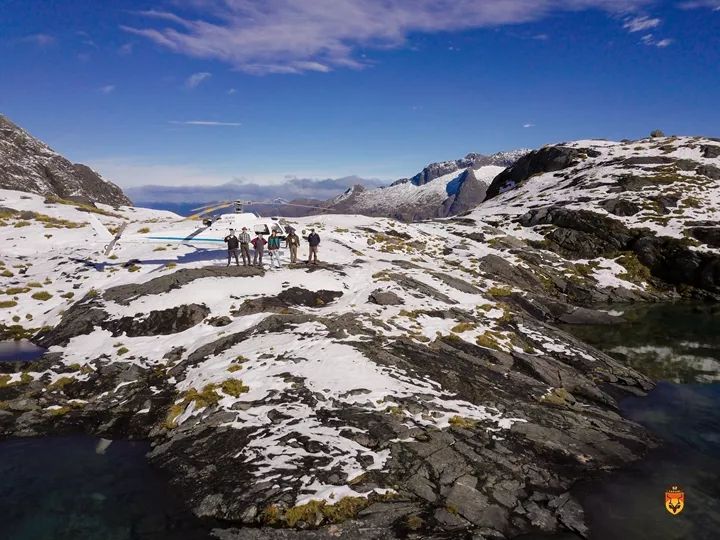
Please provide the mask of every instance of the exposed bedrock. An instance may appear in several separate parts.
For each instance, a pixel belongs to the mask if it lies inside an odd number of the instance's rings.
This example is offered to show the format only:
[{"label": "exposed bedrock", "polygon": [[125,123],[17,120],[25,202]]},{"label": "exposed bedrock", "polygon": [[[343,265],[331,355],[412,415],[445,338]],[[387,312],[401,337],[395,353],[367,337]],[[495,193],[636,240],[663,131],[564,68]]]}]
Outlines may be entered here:
[{"label": "exposed bedrock", "polygon": [[495,197],[507,189],[521,185],[531,177],[537,174],[562,170],[577,164],[582,159],[588,156],[595,157],[600,155],[597,151],[590,149],[578,149],[560,146],[550,146],[533,151],[519,159],[516,163],[495,177],[493,181],[487,190],[485,201]]},{"label": "exposed bedrock", "polygon": [[128,305],[134,299],[147,295],[153,295],[165,293],[179,288],[197,279],[217,277],[252,277],[264,275],[264,270],[254,266],[236,266],[222,267],[212,266],[203,268],[183,269],[158,277],[142,283],[135,283],[113,287],[106,290],[102,295],[104,299],[123,305]]},{"label": "exposed bedrock", "polygon": [[572,259],[603,257],[616,257],[625,252],[634,253],[640,263],[649,269],[650,274],[659,280],[656,284],[662,288],[664,283],[676,286],[687,286],[720,295],[720,255],[691,249],[688,240],[657,236],[649,229],[631,229],[615,219],[586,210],[573,210],[562,207],[553,206],[530,211],[518,219],[523,226],[555,225],[545,236],[544,247]]},{"label": "exposed bedrock", "polygon": [[56,345],[67,345],[71,338],[81,335],[89,334],[97,327],[110,331],[114,337],[125,334],[130,337],[164,335],[182,332],[200,323],[210,314],[210,310],[206,306],[198,304],[181,305],[166,309],[153,311],[115,319],[111,319],[104,310],[100,301],[92,298],[85,298],[71,307],[64,315],[60,323],[55,327],[39,334],[34,340],[39,346],[48,347]]}]

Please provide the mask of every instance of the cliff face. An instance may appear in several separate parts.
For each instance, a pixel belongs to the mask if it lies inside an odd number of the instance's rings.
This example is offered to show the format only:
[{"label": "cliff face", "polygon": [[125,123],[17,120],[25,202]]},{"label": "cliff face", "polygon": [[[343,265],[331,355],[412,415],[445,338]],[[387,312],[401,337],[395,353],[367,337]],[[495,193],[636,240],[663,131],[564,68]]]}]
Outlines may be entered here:
[{"label": "cliff face", "polygon": [[29,134],[5,117],[0,115],[0,188],[27,192],[86,202],[101,203],[115,206],[132,204],[118,186],[104,179],[97,173],[85,165],[72,163]]}]

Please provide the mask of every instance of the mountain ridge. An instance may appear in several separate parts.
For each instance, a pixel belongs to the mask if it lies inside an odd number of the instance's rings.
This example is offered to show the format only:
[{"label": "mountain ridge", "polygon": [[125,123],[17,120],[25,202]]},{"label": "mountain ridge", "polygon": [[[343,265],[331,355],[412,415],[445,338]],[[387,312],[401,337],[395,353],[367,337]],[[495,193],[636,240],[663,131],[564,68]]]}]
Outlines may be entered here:
[{"label": "mountain ridge", "polygon": [[0,114],[0,189],[8,189],[24,191],[79,202],[108,204],[113,206],[133,204],[120,187],[105,179],[86,165],[71,162],[4,116]]}]

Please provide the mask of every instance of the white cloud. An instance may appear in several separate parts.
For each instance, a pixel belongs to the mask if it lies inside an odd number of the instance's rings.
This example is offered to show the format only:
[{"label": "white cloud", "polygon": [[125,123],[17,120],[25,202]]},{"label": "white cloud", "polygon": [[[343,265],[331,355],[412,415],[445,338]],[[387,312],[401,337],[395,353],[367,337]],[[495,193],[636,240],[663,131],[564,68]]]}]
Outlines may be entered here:
[{"label": "white cloud", "polygon": [[654,2],[653,0],[341,0],[203,0],[190,3],[193,15],[181,16],[172,13],[153,10],[138,13],[145,23],[134,26],[121,26],[125,31],[148,39],[174,52],[197,58],[220,60],[242,71],[258,74],[279,73],[325,72],[337,68],[360,68],[367,65],[357,49],[400,47],[406,45],[407,36],[412,33],[456,32],[473,28],[492,27],[535,21],[558,11],[574,11],[596,9],[617,15],[625,15]]},{"label": "white cloud", "polygon": [[627,20],[623,26],[623,28],[627,29],[630,33],[645,31],[650,29],[655,28],[660,25],[662,21],[658,18],[650,18],[646,16],[639,16]]},{"label": "white cloud", "polygon": [[652,34],[647,34],[641,37],[642,43],[648,46],[653,46],[659,48],[665,48],[672,44],[674,40],[668,38],[658,39]]},{"label": "white cloud", "polygon": [[34,44],[39,47],[46,47],[55,44],[57,40],[54,36],[47,34],[39,33],[26,36],[20,39],[21,42]]},{"label": "white cloud", "polygon": [[523,125],[523,128],[530,128],[535,127],[535,124],[531,123],[527,123]]},{"label": "white cloud", "polygon": [[193,89],[197,87],[204,81],[210,78],[213,74],[206,72],[199,72],[191,75],[185,82],[185,86],[190,89]]},{"label": "white cloud", "polygon": [[237,93],[237,90],[235,88],[231,88],[226,91],[227,95],[233,95]]},{"label": "white cloud", "polygon": [[214,126],[237,127],[243,124],[236,122],[208,121],[198,120],[192,120],[190,121],[170,121],[169,123],[177,125],[203,126]]},{"label": "white cloud", "polygon": [[684,9],[690,9],[707,8],[711,9],[715,11],[720,11],[720,0],[694,0],[680,3],[680,7]]},{"label": "white cloud", "polygon": [[104,94],[109,94],[115,91],[116,87],[116,86],[111,84],[109,85],[105,85],[100,88],[100,92]]}]

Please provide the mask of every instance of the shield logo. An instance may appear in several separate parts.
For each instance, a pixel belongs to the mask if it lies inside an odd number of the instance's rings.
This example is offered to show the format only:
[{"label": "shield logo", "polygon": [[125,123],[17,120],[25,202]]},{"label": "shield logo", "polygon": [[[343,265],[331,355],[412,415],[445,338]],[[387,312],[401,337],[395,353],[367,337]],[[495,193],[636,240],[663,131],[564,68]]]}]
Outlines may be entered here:
[{"label": "shield logo", "polygon": [[685,493],[677,486],[673,486],[665,492],[665,509],[673,515],[677,515],[684,509],[685,499]]}]

